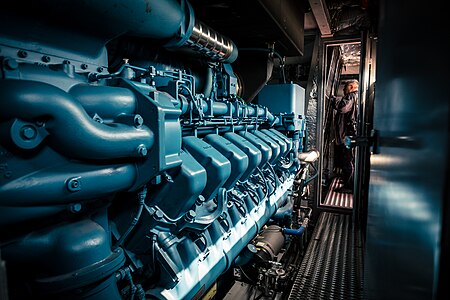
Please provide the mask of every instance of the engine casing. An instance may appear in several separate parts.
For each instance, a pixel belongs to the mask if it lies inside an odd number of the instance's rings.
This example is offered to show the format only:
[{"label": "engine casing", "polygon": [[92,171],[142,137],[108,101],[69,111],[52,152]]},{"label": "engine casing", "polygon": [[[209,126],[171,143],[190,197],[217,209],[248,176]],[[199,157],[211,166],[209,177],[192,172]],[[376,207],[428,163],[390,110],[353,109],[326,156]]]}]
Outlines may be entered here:
[{"label": "engine casing", "polygon": [[[237,94],[237,81],[230,64],[237,57],[237,47],[229,40],[196,21],[191,5],[181,0],[143,1],[133,0],[124,9],[118,1],[93,1],[80,4],[73,2],[29,1],[30,12],[11,2],[1,13],[0,53],[2,76],[0,83],[0,206],[1,258],[5,261],[11,299],[42,296],[47,299],[144,299],[146,295],[162,299],[197,299],[227,270],[234,265],[241,252],[249,245],[280,208],[286,205],[299,165],[296,152],[302,151],[304,124],[300,116],[288,112],[274,115],[267,107],[245,103]],[[205,71],[199,75],[192,72],[189,64],[182,60],[174,64],[140,55],[125,59],[115,67],[111,58],[118,54],[116,41],[124,36],[137,36],[168,55],[191,57]],[[83,12],[83,24],[73,22]],[[6,20],[5,15],[16,18]]]}]

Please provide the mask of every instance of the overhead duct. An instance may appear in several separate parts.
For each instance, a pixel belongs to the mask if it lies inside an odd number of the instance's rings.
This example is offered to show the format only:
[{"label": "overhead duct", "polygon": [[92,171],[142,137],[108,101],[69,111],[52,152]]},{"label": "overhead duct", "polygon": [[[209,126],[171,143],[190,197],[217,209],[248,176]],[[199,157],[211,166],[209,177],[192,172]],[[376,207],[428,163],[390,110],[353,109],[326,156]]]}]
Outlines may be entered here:
[{"label": "overhead duct", "polygon": [[[24,39],[31,38],[44,44],[50,41],[54,44],[53,35],[62,28],[69,29],[75,33],[91,36],[94,31],[96,37],[99,41],[98,46],[104,45],[108,41],[120,35],[126,35],[159,40],[165,48],[181,48],[185,47],[192,49],[213,60],[231,63],[237,58],[237,48],[232,41],[195,19],[194,12],[191,5],[186,1],[166,0],[132,0],[124,2],[120,0],[76,1],[63,1],[58,5],[54,5],[53,1],[46,0],[38,1],[25,0],[19,4],[12,1],[6,3],[1,13],[0,26],[9,28],[10,35],[17,37],[24,34],[10,24],[11,15],[17,16],[16,20],[22,24],[29,24],[30,30]],[[45,36],[39,35],[38,31],[44,26],[49,26],[49,34]],[[64,39],[59,43],[70,43],[74,43]],[[97,48],[94,52],[98,55],[102,51]],[[78,47],[84,47],[81,42]],[[38,23],[40,28],[35,28]]]},{"label": "overhead duct", "polygon": [[226,62],[231,63],[235,61],[237,57],[237,48],[231,40],[219,34],[214,30],[201,22],[196,21],[192,33],[187,41],[184,45],[194,50],[198,50],[199,52],[212,59]]}]

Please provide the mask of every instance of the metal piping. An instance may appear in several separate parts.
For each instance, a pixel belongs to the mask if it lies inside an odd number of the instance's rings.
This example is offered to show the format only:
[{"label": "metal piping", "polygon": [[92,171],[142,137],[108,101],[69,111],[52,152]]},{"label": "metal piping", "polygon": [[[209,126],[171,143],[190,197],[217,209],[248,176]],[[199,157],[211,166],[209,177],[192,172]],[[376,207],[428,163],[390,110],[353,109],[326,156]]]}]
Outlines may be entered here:
[{"label": "metal piping", "polygon": [[122,114],[136,114],[137,106],[137,100],[133,93],[128,89],[117,87],[78,84],[70,89],[69,93],[77,99],[90,116],[97,114],[103,118],[101,119],[113,119]]},{"label": "metal piping", "polygon": [[234,62],[237,58],[237,48],[231,40],[218,33],[214,30],[201,22],[196,21],[191,35],[184,45],[214,60],[224,61],[222,62],[230,63]]},{"label": "metal piping", "polygon": [[[132,187],[138,175],[136,168],[133,164],[119,165],[89,166],[81,164],[71,163],[44,169],[15,179],[0,187],[0,205],[13,207],[28,206],[60,205],[73,203],[84,200],[93,199],[128,189]],[[35,215],[31,211],[30,215]]]},{"label": "metal piping", "polygon": [[[50,0],[33,1],[25,0],[19,4],[9,0],[8,6],[0,12],[0,27],[3,32],[15,27],[8,23],[2,22],[2,20],[10,20],[11,16],[22,15],[24,6],[32,13],[33,18],[16,21],[24,27],[23,22],[30,22],[28,27],[33,28],[34,21],[50,28],[56,24],[62,28],[67,28],[83,34],[91,34],[91,30],[95,30],[100,42],[95,44],[94,49],[120,35],[127,35],[159,40],[167,40],[163,47],[170,48],[178,48],[187,47],[211,59],[228,63],[234,62],[237,57],[237,48],[232,41],[211,28],[195,19],[194,11],[190,3],[186,1],[168,0],[130,0],[125,2],[121,0],[104,0],[77,2],[79,1],[64,1],[64,5],[59,5],[58,1]],[[43,38],[32,28],[26,36],[35,36],[37,46]],[[92,53],[96,55],[102,51],[96,48]],[[79,22],[79,15],[83,15],[83,22]],[[64,16],[64,18],[54,18],[54,16]]]},{"label": "metal piping", "polygon": [[49,84],[34,81],[16,80],[1,80],[0,85],[0,120],[5,121],[17,118],[27,121],[34,122],[40,119],[46,119],[45,128],[50,134],[48,138],[54,148],[58,149],[63,154],[82,159],[96,159],[101,160],[143,156],[152,148],[154,140],[154,134],[149,128],[143,125],[139,129],[129,125],[116,123],[112,126],[94,121],[87,113],[80,103],[69,94]]}]

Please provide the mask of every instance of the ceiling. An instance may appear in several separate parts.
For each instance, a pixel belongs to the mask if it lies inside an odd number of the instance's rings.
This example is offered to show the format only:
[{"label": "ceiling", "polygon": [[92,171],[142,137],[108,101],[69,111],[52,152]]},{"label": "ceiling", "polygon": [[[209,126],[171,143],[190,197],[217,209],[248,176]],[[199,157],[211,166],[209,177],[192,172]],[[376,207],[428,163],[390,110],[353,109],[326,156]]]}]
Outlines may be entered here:
[{"label": "ceiling", "polygon": [[266,48],[271,47],[283,57],[294,57],[311,56],[307,52],[312,50],[311,44],[313,44],[317,32],[321,32],[324,37],[324,27],[329,26],[330,36],[338,36],[359,34],[360,28],[370,26],[370,17],[369,12],[373,7],[374,3],[367,0],[229,0],[190,0],[197,18],[222,34],[232,39],[239,48]]},{"label": "ceiling", "polygon": [[210,26],[222,34],[232,39],[239,48],[267,48],[272,44],[276,51],[284,56],[296,56],[304,54],[304,29],[303,22],[305,10],[307,6],[308,1],[288,0],[196,0],[191,0],[197,18]]},{"label": "ceiling", "polygon": [[[267,82],[295,82],[305,87],[307,83],[317,35],[324,37],[358,35],[362,27],[368,26],[369,6],[367,0],[218,0],[189,0],[193,7],[197,19],[206,24],[218,32],[233,40],[239,50],[238,59],[233,64],[233,69],[241,80],[242,92],[242,97],[248,101],[252,101]],[[359,73],[359,49],[352,47],[342,47],[341,52],[345,60],[344,64],[343,75],[353,76]],[[280,68],[280,59],[275,55],[273,60],[268,60],[267,51],[271,47],[283,60],[286,67]]]}]

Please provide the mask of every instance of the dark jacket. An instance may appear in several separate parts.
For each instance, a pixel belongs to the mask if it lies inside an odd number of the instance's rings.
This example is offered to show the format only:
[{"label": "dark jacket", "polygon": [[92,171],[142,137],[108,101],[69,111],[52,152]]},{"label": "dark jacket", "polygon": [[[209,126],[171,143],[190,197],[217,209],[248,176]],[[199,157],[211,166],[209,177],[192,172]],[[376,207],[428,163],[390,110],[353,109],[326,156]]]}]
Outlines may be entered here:
[{"label": "dark jacket", "polygon": [[352,136],[356,135],[356,120],[358,97],[358,91],[354,91],[346,95],[339,99],[332,97],[332,107],[337,111],[335,117],[335,144],[340,145],[344,143],[345,136]]}]

